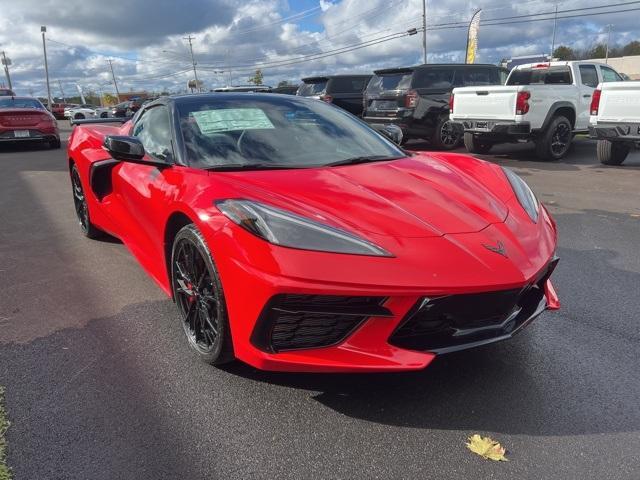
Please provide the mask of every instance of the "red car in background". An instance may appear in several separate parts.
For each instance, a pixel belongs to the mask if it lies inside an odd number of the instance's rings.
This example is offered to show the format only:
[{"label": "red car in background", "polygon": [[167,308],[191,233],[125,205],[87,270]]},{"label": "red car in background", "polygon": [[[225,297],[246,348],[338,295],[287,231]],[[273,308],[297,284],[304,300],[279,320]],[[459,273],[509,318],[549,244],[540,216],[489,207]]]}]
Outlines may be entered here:
[{"label": "red car in background", "polygon": [[54,116],[55,118],[59,120],[63,120],[65,119],[64,112],[65,108],[69,105],[62,103],[53,103],[52,106],[51,112]]},{"label": "red car in background", "polygon": [[255,93],[215,93],[161,98],[143,106],[134,118],[121,125],[108,125],[119,119],[77,121],[69,141],[68,154],[74,205],[82,233],[92,238],[104,231],[121,239],[162,290],[176,302],[186,340],[203,361],[216,365],[236,358],[261,369],[312,372],[401,371],[423,369],[438,355],[511,338],[545,310],[559,308],[558,299],[549,279],[556,265],[557,232],[554,221],[524,181],[509,169],[462,154],[408,153],[348,113],[325,103],[296,96]]},{"label": "red car in background", "polygon": [[0,98],[0,142],[21,142],[28,141],[45,143],[51,148],[61,148],[61,143],[56,119],[44,106],[38,99],[29,97],[4,97]]}]

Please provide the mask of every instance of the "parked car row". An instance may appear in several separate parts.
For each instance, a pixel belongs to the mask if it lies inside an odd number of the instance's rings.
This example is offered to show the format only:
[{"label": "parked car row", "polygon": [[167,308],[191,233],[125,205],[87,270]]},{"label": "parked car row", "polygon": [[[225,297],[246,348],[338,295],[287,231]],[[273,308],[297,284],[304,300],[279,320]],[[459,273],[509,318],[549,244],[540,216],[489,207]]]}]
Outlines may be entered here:
[{"label": "parked car row", "polygon": [[[569,152],[574,135],[589,132],[590,116],[594,110],[591,103],[600,98],[601,90],[596,90],[599,84],[605,85],[610,82],[623,82],[622,91],[626,91],[627,82],[612,68],[604,64],[580,61],[569,61],[519,65],[510,72],[505,85],[454,88],[450,102],[450,117],[455,129],[464,135],[464,145],[470,153],[486,154],[495,145],[505,143],[534,142],[538,158],[549,160],[560,160]],[[622,157],[618,146],[608,148],[608,161]],[[628,101],[626,95],[614,97],[622,104]],[[638,103],[634,109],[638,112]]]}]

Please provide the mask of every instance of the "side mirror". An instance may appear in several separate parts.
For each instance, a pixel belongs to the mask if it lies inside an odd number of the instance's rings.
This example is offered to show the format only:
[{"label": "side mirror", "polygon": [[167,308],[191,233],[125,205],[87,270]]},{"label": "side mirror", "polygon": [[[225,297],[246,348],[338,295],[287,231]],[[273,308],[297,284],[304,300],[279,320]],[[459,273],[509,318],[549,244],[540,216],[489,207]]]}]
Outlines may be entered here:
[{"label": "side mirror", "polygon": [[403,134],[402,129],[398,126],[394,124],[371,124],[370,126],[375,130],[396,144],[401,145],[403,138]]},{"label": "side mirror", "polygon": [[104,147],[114,159],[126,162],[135,163],[160,167],[168,167],[169,163],[149,157],[145,157],[145,153],[144,146],[138,138],[133,136],[114,136],[106,136],[103,143]]}]

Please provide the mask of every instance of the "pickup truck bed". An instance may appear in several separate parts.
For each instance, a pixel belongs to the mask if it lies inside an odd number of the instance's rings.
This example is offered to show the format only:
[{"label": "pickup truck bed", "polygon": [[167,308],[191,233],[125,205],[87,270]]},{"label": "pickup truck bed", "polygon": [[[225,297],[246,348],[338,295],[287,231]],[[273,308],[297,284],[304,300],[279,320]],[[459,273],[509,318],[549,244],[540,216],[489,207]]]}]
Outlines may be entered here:
[{"label": "pickup truck bed", "polygon": [[619,165],[623,163],[631,149],[640,145],[640,81],[633,82],[613,82],[600,84],[594,95],[593,101],[591,105],[590,130],[591,137],[598,140],[597,149],[598,158],[601,163],[611,165]]}]

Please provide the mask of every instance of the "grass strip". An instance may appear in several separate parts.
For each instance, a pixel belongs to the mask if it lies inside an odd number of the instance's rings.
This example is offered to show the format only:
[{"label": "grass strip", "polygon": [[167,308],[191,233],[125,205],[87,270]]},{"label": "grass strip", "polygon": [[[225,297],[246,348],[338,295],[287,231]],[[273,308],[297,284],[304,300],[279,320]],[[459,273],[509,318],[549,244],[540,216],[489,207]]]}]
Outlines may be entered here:
[{"label": "grass strip", "polygon": [[8,429],[10,424],[6,417],[6,412],[4,406],[4,387],[0,386],[0,480],[11,480],[12,476],[9,468],[6,463],[6,443],[5,434]]}]

